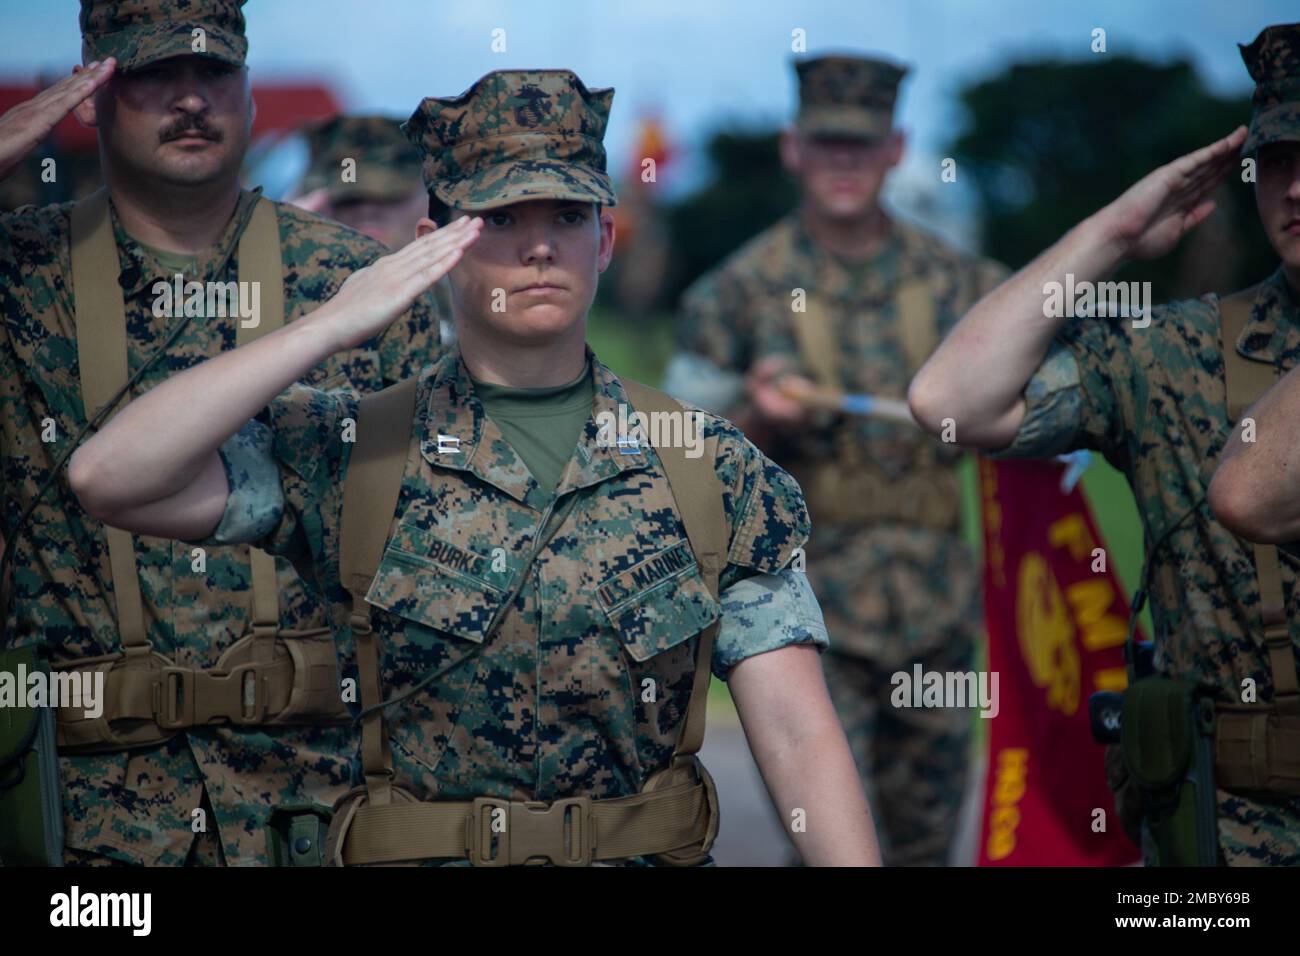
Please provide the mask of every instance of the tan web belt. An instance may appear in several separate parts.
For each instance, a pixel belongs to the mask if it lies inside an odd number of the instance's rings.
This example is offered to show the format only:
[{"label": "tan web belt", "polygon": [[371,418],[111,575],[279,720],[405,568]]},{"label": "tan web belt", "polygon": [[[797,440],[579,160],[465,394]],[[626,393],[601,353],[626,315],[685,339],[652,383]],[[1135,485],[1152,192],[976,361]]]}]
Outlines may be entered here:
[{"label": "tan web belt", "polygon": [[356,801],[349,803],[337,837],[343,844],[341,860],[344,865],[378,864],[427,859],[467,859],[476,866],[505,866],[545,860],[560,866],[586,866],[595,862],[666,853],[701,844],[708,836],[716,809],[711,807],[711,782],[699,781],[630,796],[600,800],[581,797],[546,802],[520,802],[481,797],[472,801],[406,802],[375,806]]},{"label": "tan web belt", "polygon": [[277,633],[274,625],[258,628],[229,647],[213,668],[182,667],[145,645],[128,647],[124,653],[54,664],[55,672],[78,672],[88,678],[98,671],[104,672],[101,715],[90,718],[81,707],[60,706],[57,712],[58,745],[61,751],[117,751],[161,743],[182,729],[226,723],[238,726],[347,723],[350,719],[340,697],[333,641],[328,628]]},{"label": "tan web belt", "polygon": [[1290,633],[1285,613],[1277,547],[1257,544],[1254,548],[1262,605],[1263,633],[1273,680],[1273,701],[1271,705],[1216,703],[1215,738],[1216,781],[1222,789],[1245,794],[1300,795],[1300,694]]},{"label": "tan web belt", "polygon": [[[1216,709],[1215,757],[1217,783],[1222,789],[1237,793],[1300,796],[1300,719],[1280,716],[1271,708],[1246,705],[1228,705]],[[1247,707],[1254,712],[1245,714]]]},{"label": "tan web belt", "polygon": [[[349,719],[339,691],[333,646],[328,628],[280,632],[278,584],[274,557],[251,548],[252,632],[230,646],[213,668],[182,667],[153,650],[148,639],[132,534],[105,525],[122,653],[54,663],[55,672],[105,673],[102,715],[88,719],[81,707],[61,707],[58,712],[58,745],[61,751],[108,751],[160,744],[182,729],[222,722],[246,726],[267,723],[338,723]],[[75,321],[84,411],[88,421],[128,382],[125,304],[119,280],[120,266],[106,191],[102,190],[73,206],[71,251]],[[257,202],[238,243],[239,279],[258,284],[263,307],[258,326],[249,329],[236,320],[236,345],[242,345],[284,324],[283,284],[277,220],[273,205],[263,198]]]},{"label": "tan web belt", "polygon": [[812,520],[819,524],[851,526],[885,523],[907,524],[938,531],[956,530],[959,523],[959,491],[956,476],[952,469],[930,468],[913,472],[897,480],[892,480],[875,466],[851,467],[828,461],[790,469],[802,489]]}]

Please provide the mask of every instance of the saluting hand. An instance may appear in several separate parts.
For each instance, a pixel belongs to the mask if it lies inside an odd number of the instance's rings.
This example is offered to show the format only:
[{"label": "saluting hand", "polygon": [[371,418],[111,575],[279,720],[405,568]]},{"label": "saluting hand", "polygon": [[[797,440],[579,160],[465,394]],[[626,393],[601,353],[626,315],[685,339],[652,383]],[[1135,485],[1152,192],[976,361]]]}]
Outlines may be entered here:
[{"label": "saluting hand", "polygon": [[74,109],[108,81],[115,69],[116,62],[112,57],[81,68],[43,91],[31,99],[17,105],[0,117],[0,181],[10,175],[28,153],[46,138],[55,127]]},{"label": "saluting hand", "polygon": [[449,225],[431,232],[349,276],[335,296],[309,318],[327,331],[337,351],[353,348],[381,332],[410,308],[417,297],[429,289],[455,266],[465,249],[477,239],[482,227],[482,218],[462,217]]},{"label": "saluting hand", "polygon": [[1124,258],[1150,259],[1160,257],[1171,251],[1181,237],[1209,216],[1216,206],[1210,195],[1228,173],[1238,165],[1238,153],[1247,133],[1243,125],[1226,137],[1158,168],[1136,183],[1100,213],[1110,235],[1119,245]]}]

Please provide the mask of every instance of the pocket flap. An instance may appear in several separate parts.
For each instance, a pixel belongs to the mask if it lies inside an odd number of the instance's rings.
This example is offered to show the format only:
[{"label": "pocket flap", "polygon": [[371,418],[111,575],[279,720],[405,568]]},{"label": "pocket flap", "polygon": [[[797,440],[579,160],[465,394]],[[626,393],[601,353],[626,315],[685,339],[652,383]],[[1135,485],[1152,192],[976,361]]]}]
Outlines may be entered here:
[{"label": "pocket flap", "polygon": [[517,564],[509,555],[485,556],[461,547],[428,530],[400,524],[387,545],[377,573],[366,595],[368,602],[408,621],[478,643],[483,641],[485,632],[506,599]]},{"label": "pocket flap", "polygon": [[721,617],[721,607],[710,593],[687,542],[680,541],[604,581],[597,590],[597,598],[629,655],[639,663],[692,638]]}]

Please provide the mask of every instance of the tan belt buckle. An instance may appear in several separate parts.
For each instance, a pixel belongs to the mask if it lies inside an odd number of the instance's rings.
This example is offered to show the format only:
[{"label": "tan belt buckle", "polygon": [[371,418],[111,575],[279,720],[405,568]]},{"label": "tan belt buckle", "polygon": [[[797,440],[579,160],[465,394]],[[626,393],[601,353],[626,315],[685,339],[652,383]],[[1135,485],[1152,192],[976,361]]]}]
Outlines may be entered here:
[{"label": "tan belt buckle", "polygon": [[[540,801],[518,802],[482,797],[475,799],[468,823],[469,831],[468,849],[471,862],[477,866],[522,865],[530,860],[543,858],[558,866],[589,866],[592,860],[591,801],[588,797],[567,798],[548,803]],[[493,833],[492,822],[502,818],[493,814],[493,809],[505,812],[505,828]],[[497,852],[489,857],[493,836],[497,839]]]},{"label": "tan belt buckle", "polygon": [[[522,864],[531,858],[544,857],[557,866],[589,866],[592,860],[591,801],[589,797],[575,797],[558,800],[548,804],[544,802],[512,803],[509,828],[514,830],[510,847],[511,865]],[[556,846],[560,847],[558,858],[551,851]],[[568,831],[566,840],[566,822]]]},{"label": "tan belt buckle", "polygon": [[265,721],[268,704],[264,691],[265,681],[256,662],[250,662],[233,667],[225,679],[233,683],[236,695],[236,705],[229,714],[225,715],[232,724],[239,726],[259,725]]},{"label": "tan belt buckle", "polygon": [[161,686],[161,698],[155,719],[159,727],[168,730],[181,730],[194,725],[195,701],[195,672],[190,668],[167,666],[160,670]]},{"label": "tan belt buckle", "polygon": [[[510,823],[509,819],[510,805],[508,801],[487,797],[474,798],[470,815],[467,819],[467,848],[469,858],[473,866],[506,866],[509,862]],[[493,834],[492,827],[495,817],[491,811],[498,808],[506,814],[506,828],[501,832]],[[496,855],[490,855],[494,835],[498,841]]]}]

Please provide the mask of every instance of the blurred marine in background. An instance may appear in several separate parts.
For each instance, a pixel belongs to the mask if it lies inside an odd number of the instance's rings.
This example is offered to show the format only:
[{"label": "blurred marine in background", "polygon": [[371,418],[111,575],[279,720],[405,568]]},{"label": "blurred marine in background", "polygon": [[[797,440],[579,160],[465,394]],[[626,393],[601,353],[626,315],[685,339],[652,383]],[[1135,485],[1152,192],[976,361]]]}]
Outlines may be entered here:
[{"label": "blurred marine in background", "polygon": [[[65,463],[101,408],[116,408],[179,371],[316,309],[384,249],[359,233],[239,188],[253,118],[241,0],[81,0],[83,62],[72,75],[0,118],[0,178],[14,168],[70,112],[97,129],[106,189],[81,202],[20,210],[0,217],[0,499],[12,573],[5,595],[1,671],[47,667],[104,684],[99,706],[59,706],[56,752],[44,745],[37,768],[0,767],[0,857],[7,863],[257,864],[269,860],[267,822],[273,805],[330,805],[347,787],[356,737],[341,700],[335,652],[324,607],[289,564],[247,547],[200,546],[109,528],[87,514],[69,488]],[[374,390],[412,374],[438,354],[437,315],[426,297],[386,332],[314,367],[304,377],[314,385]],[[317,813],[305,808],[278,819],[296,854],[318,854]],[[0,740],[0,758],[26,759],[24,745]]]},{"label": "blurred marine in background", "polygon": [[298,189],[300,196],[290,201],[340,222],[380,242],[394,252],[414,239],[416,225],[427,209],[427,197],[422,185],[419,155],[401,133],[399,120],[381,116],[338,116],[309,127],[305,132],[310,152],[309,166]]},{"label": "blurred marine in background", "polygon": [[830,689],[873,803],[885,864],[946,864],[967,779],[972,712],[964,709],[903,709],[891,705],[892,675],[919,663],[927,671],[970,671],[981,618],[976,560],[961,538],[955,446],[927,438],[911,423],[846,413],[835,408],[844,393],[903,400],[911,377],[959,316],[1005,274],[998,265],[962,254],[931,235],[889,216],[879,202],[886,175],[902,158],[905,138],[893,125],[894,104],[905,69],[890,62],[856,56],[824,56],[797,62],[800,107],[796,126],[781,137],[782,164],[800,181],[802,200],[798,209],[756,237],[686,291],[679,316],[677,348],[665,376],[665,391],[726,415],[798,479],[816,528],[807,548],[807,573],[824,610],[833,645],[823,659]]},{"label": "blurred marine in background", "polygon": [[[422,182],[420,156],[400,131],[401,120],[379,115],[338,116],[306,128],[305,133],[310,153],[309,166],[290,203],[342,223],[383,244],[390,252],[401,248],[415,238],[417,224],[427,209],[427,195]],[[442,318],[440,336],[444,344],[454,337],[446,282],[439,282],[431,292]]]}]

